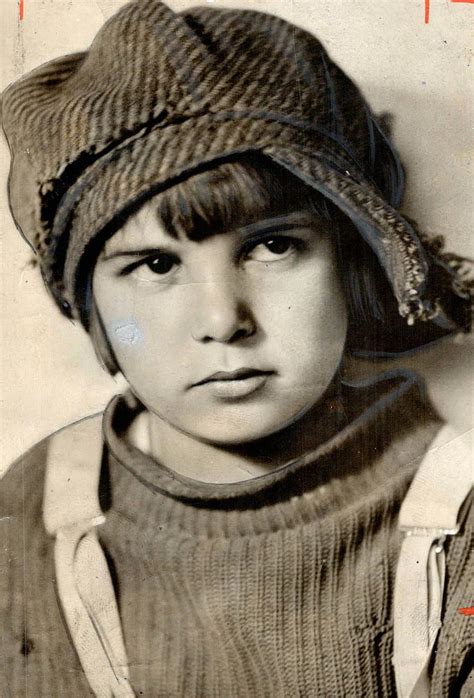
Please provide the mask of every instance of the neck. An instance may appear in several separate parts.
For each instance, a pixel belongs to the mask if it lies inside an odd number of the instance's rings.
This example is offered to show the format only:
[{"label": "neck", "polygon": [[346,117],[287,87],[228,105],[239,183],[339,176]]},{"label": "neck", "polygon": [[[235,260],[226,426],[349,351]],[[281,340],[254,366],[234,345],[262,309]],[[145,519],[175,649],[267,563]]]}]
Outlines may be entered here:
[{"label": "neck", "polygon": [[[340,427],[343,414],[340,401],[326,399],[315,406],[296,422],[279,432],[253,442],[237,446],[204,442],[176,429],[154,414],[143,412],[140,418],[143,422],[135,427],[135,436],[131,439],[142,442],[136,444],[165,466],[181,475],[203,482],[216,483],[227,483],[243,481],[266,474],[314,449],[333,434]],[[138,437],[140,430],[144,436]],[[339,409],[332,409],[335,404]]]}]

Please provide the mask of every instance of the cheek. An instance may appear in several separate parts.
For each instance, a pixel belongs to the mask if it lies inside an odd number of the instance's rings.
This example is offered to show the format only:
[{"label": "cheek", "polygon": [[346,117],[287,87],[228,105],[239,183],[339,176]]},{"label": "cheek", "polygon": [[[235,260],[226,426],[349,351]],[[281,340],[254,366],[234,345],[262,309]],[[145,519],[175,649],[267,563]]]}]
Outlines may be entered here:
[{"label": "cheek", "polygon": [[113,346],[118,358],[122,357],[125,361],[134,362],[140,361],[143,367],[153,363],[155,369],[159,370],[161,366],[176,357],[177,338],[169,330],[164,323],[159,321],[159,317],[155,317],[152,321],[147,320],[136,314],[128,319],[119,318],[107,329],[113,336]]},{"label": "cheek", "polygon": [[143,331],[143,324],[136,314],[125,314],[123,312],[114,316],[103,319],[103,323],[119,367],[126,379],[131,383],[135,380],[135,376],[138,375],[139,367],[143,365],[143,361],[146,351],[146,347],[147,339]]},{"label": "cheek", "polygon": [[289,276],[264,289],[258,306],[260,322],[275,350],[285,362],[296,371],[300,366],[313,374],[334,367],[335,372],[343,352],[347,329],[347,313],[346,304],[340,282],[330,259],[314,268],[308,269],[294,277]]},{"label": "cheek", "polygon": [[137,294],[117,294],[111,303],[98,296],[97,303],[104,327],[121,370],[133,387],[142,385],[164,383],[179,371],[181,353],[176,350],[183,342],[181,335],[183,323],[178,322],[175,309],[164,298],[149,295],[145,298]]},{"label": "cheek", "polygon": [[113,348],[117,356],[135,352],[140,350],[143,345],[144,337],[140,322],[134,316],[126,317],[119,317],[111,319],[106,326],[106,331]]}]

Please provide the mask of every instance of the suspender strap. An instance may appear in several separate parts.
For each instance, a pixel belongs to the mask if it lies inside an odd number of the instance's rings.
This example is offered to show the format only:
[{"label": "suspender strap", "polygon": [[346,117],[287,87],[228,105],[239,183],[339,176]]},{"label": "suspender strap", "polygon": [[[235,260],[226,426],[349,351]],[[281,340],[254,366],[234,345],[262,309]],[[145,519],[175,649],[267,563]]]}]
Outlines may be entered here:
[{"label": "suspender strap", "polygon": [[399,528],[406,534],[402,544],[396,573],[394,603],[394,667],[399,698],[424,698],[429,695],[429,663],[440,627],[445,579],[445,555],[443,546],[446,536],[457,534],[461,527],[463,512],[472,484],[472,430],[460,435],[447,425],[437,435],[419,468],[400,510]]},{"label": "suspender strap", "polygon": [[43,519],[47,532],[55,538],[55,565],[58,593],[68,629],[87,679],[95,695],[100,698],[130,697],[134,695],[129,683],[127,660],[115,595],[107,563],[96,533],[96,527],[105,521],[98,500],[98,489],[103,447],[100,415],[77,423],[53,435],[49,447],[43,507]]}]

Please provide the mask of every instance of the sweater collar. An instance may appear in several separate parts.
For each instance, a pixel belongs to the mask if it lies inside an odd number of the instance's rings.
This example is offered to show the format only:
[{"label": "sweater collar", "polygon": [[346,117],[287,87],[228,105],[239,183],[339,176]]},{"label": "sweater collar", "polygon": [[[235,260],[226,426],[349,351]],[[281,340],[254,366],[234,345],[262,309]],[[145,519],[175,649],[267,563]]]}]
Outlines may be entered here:
[{"label": "sweater collar", "polygon": [[[414,374],[402,370],[385,373],[370,381],[354,383],[342,383],[336,401],[333,394],[322,403],[315,427],[324,431],[324,438],[316,449],[270,473],[237,483],[214,484],[197,481],[178,474],[139,450],[127,438],[127,432],[133,421],[144,408],[131,394],[113,398],[104,415],[104,433],[107,446],[114,459],[130,472],[143,486],[156,493],[200,506],[211,506],[225,508],[239,506],[257,506],[260,500],[265,503],[299,495],[323,485],[345,482],[350,480],[352,484],[356,475],[361,472],[363,482],[376,452],[383,450],[383,444],[391,441],[395,432],[413,422],[414,411],[426,410],[418,381]],[[354,440],[360,445],[354,450]],[[360,448],[361,438],[365,447]]]}]

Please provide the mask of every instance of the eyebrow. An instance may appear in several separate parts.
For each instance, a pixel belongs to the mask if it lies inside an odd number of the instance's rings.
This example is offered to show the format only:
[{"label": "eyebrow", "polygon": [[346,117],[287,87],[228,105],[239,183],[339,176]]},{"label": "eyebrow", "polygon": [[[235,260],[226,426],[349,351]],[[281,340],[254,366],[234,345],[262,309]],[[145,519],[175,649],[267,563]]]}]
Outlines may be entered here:
[{"label": "eyebrow", "polygon": [[[319,217],[310,213],[295,213],[256,222],[228,232],[234,232],[242,239],[250,239],[253,237],[257,238],[269,233],[279,233],[292,230],[299,227],[306,227],[317,222]],[[129,249],[120,249],[102,257],[103,262],[119,257],[144,257],[155,254],[158,252],[164,252],[168,254],[178,254],[175,250],[167,249],[166,243],[164,247],[159,244],[155,246],[148,246],[143,248]]]},{"label": "eyebrow", "polygon": [[108,261],[114,258],[124,256],[135,257],[146,256],[150,255],[155,254],[159,251],[164,251],[168,254],[175,254],[170,250],[166,250],[159,246],[152,247],[140,248],[128,250],[118,250],[102,257],[102,261]]}]

